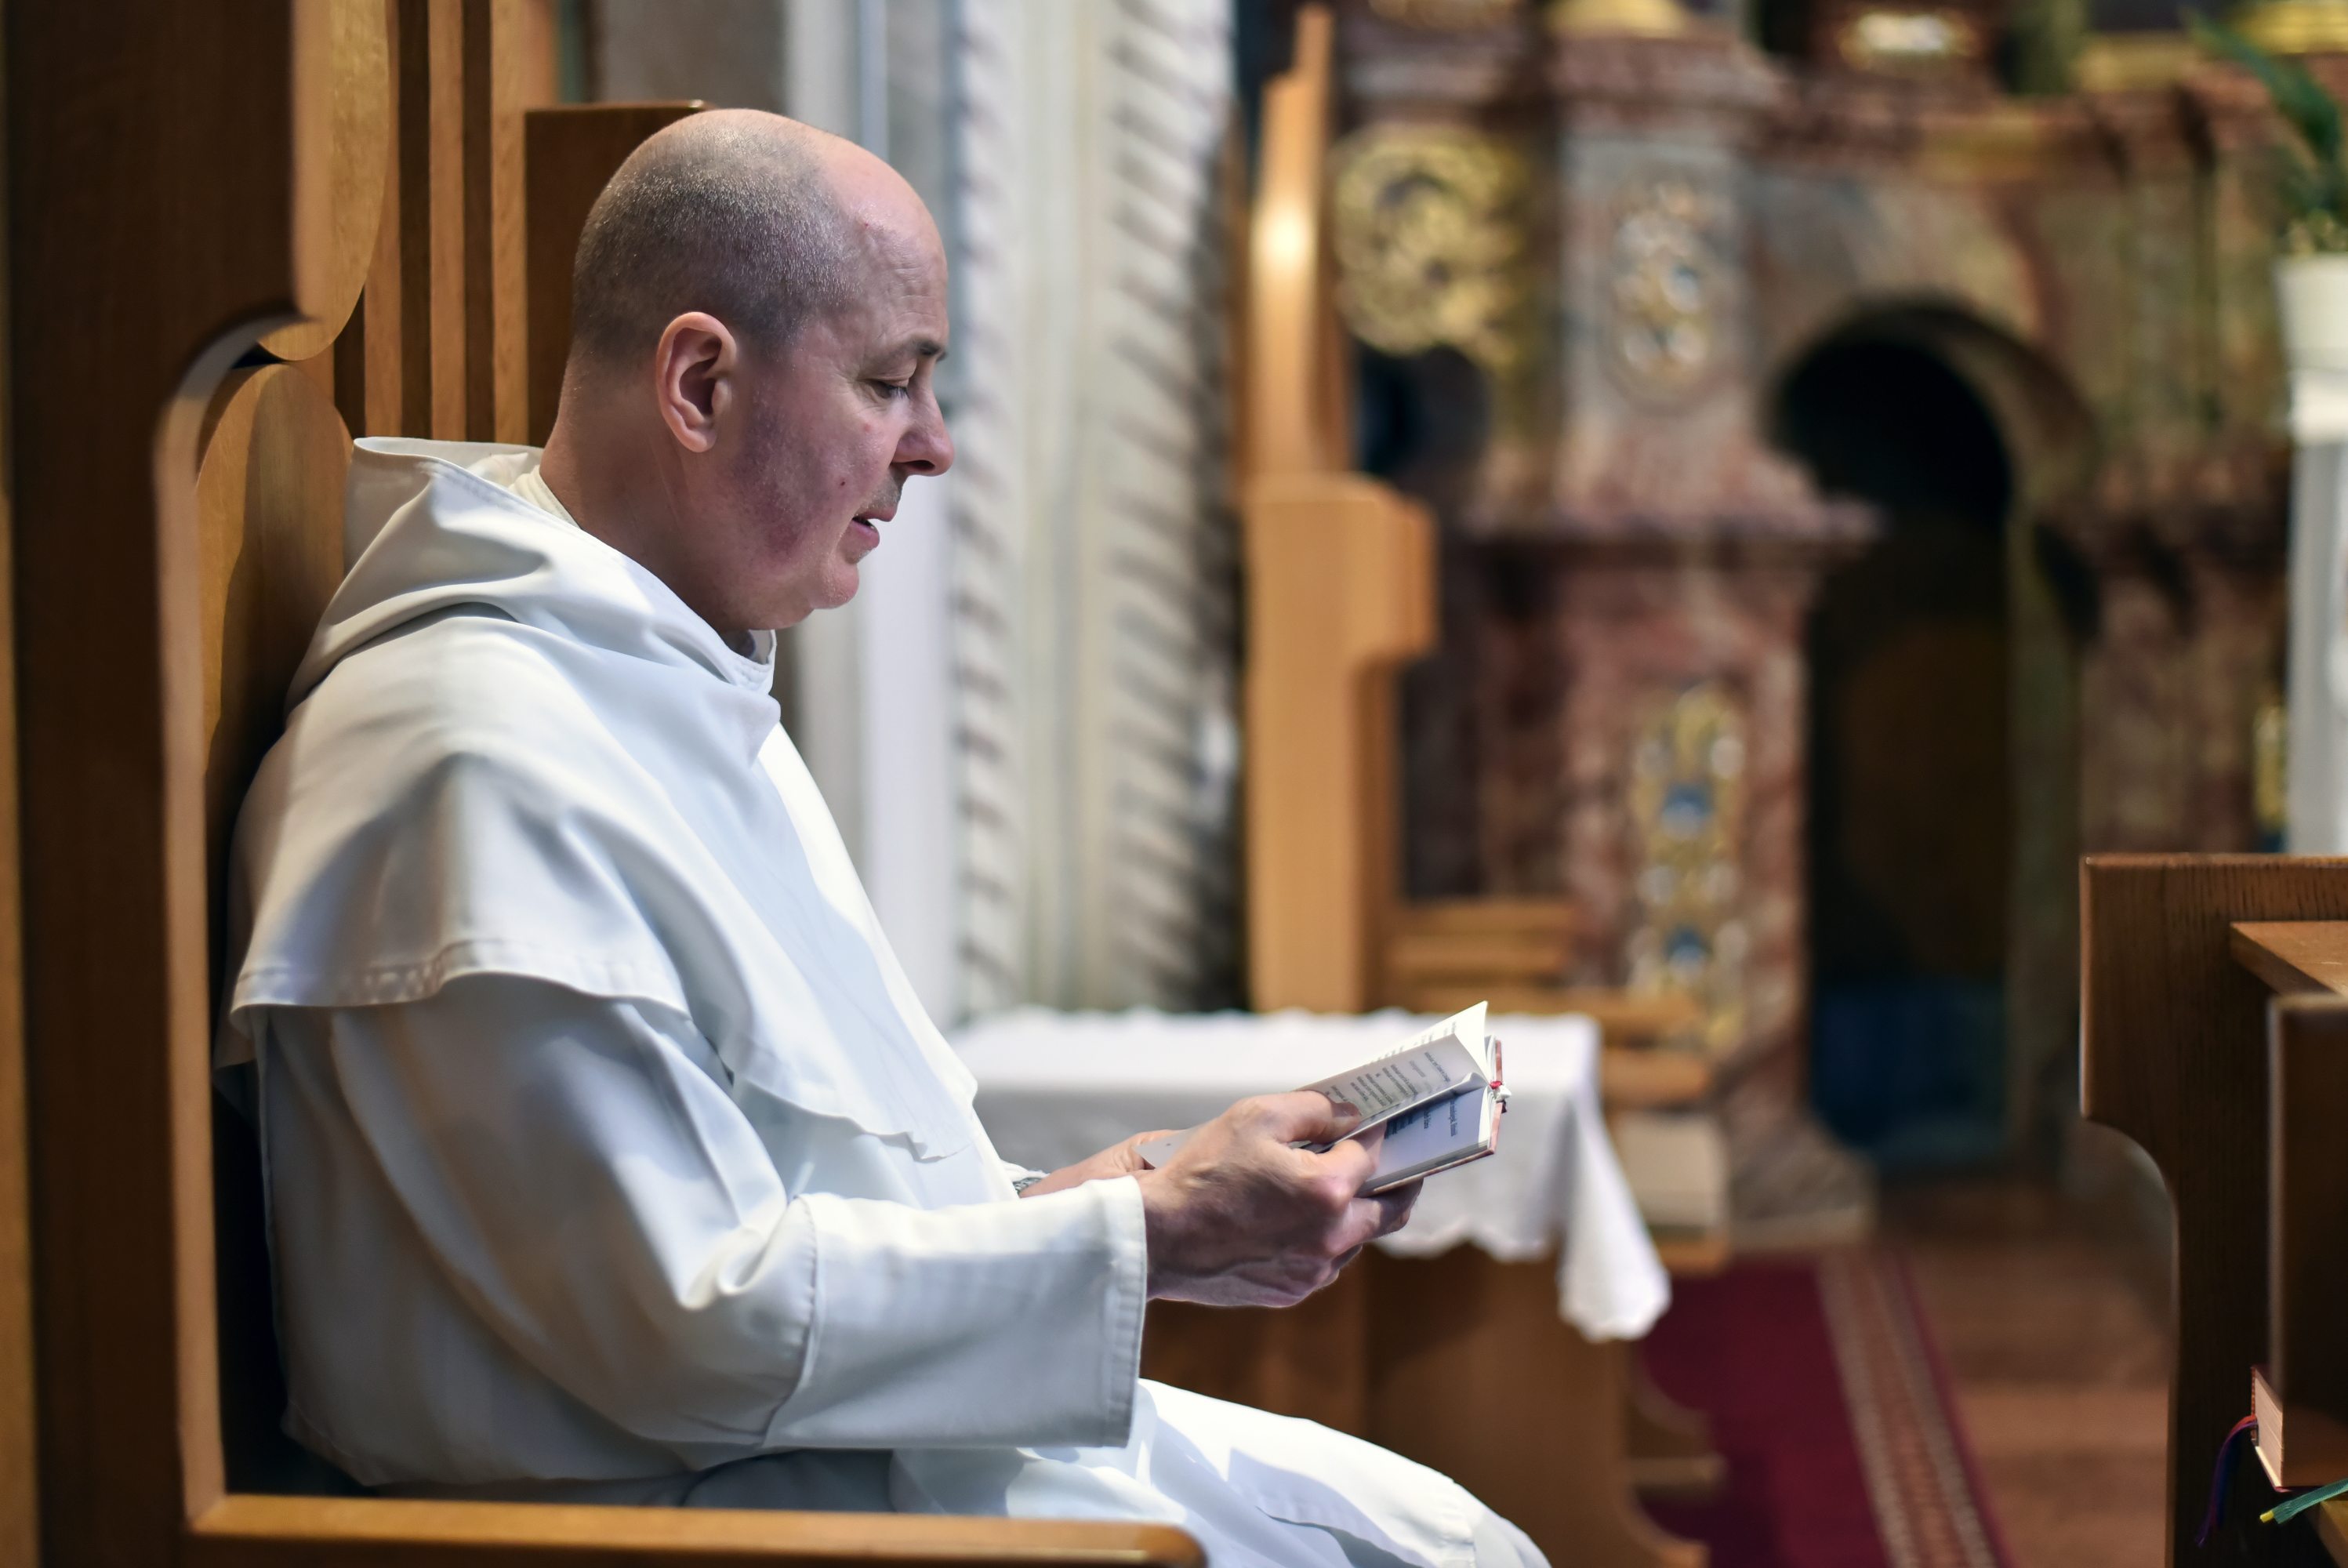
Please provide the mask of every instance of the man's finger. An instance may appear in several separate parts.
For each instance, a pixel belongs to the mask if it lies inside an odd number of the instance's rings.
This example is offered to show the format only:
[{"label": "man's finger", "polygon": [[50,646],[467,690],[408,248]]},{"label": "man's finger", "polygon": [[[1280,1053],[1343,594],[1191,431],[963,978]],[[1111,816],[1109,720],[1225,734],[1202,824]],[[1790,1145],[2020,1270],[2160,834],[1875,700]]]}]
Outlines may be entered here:
[{"label": "man's finger", "polygon": [[1303,1090],[1259,1098],[1253,1102],[1265,1131],[1281,1142],[1318,1144],[1333,1142],[1353,1130],[1362,1119],[1354,1107],[1339,1105],[1317,1091]]},{"label": "man's finger", "polygon": [[1375,1152],[1357,1141],[1340,1141],[1323,1152],[1307,1156],[1318,1168],[1321,1175],[1334,1186],[1342,1183],[1342,1190],[1349,1195],[1358,1194],[1375,1172],[1377,1157]]},{"label": "man's finger", "polygon": [[1403,1228],[1409,1219],[1420,1192],[1420,1183],[1415,1181],[1375,1196],[1382,1210],[1380,1235],[1390,1234]]}]

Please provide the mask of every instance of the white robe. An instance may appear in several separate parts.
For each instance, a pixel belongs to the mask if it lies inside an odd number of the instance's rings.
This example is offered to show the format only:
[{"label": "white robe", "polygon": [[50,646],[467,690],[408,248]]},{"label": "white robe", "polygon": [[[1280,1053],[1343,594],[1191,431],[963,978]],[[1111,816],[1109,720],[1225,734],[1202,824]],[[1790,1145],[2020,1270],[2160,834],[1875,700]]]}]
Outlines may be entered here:
[{"label": "white robe", "polygon": [[526,449],[373,439],[359,444],[348,488],[345,578],[294,682],[286,734],[261,768],[238,827],[230,902],[232,965],[219,1060],[255,1064],[292,1432],[368,1485],[429,1493],[737,1506],[824,1506],[1161,1520],[1192,1530],[1217,1563],[1538,1563],[1530,1543],[1447,1479],[1353,1439],[1138,1379],[1147,1260],[1138,1185],[1126,1179],[1021,1201],[970,1109],[973,1083],[913,996],[770,697],[772,638],[738,654],[645,571],[559,516]]}]

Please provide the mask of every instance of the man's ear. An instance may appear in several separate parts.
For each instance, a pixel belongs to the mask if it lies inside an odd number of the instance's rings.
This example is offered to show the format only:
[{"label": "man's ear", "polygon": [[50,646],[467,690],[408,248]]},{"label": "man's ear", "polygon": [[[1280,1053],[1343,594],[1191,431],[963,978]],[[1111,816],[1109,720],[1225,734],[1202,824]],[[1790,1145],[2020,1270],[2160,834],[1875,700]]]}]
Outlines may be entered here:
[{"label": "man's ear", "polygon": [[727,412],[737,389],[738,352],[735,337],[723,323],[705,313],[690,312],[671,320],[659,339],[654,366],[655,398],[663,419],[678,443],[690,452],[704,453],[715,448],[718,420]]}]

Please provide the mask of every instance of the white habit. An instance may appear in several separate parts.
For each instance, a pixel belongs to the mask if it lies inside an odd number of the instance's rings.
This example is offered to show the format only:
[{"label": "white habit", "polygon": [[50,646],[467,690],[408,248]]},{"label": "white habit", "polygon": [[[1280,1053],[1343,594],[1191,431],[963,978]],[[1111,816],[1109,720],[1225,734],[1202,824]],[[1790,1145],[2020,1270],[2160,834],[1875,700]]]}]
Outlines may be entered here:
[{"label": "white habit", "polygon": [[1152,1519],[1189,1528],[1218,1563],[1539,1563],[1532,1546],[1450,1480],[1356,1439],[1138,1379],[1147,1267],[1140,1189],[1128,1178],[1021,1201],[970,1108],[973,1086],[902,975],[771,697],[772,637],[737,653],[647,572],[568,521],[522,448],[368,439],[350,470],[345,551],[352,564],[293,684],[286,733],[262,767],[237,829],[221,1066],[255,1065],[292,1433],[367,1485],[443,1495]]}]

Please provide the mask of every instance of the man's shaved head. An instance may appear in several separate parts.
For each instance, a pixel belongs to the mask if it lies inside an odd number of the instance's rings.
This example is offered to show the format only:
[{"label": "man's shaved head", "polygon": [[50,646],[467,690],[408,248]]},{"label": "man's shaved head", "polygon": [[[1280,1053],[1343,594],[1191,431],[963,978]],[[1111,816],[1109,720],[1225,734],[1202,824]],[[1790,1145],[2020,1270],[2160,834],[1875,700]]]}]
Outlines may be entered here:
[{"label": "man's shaved head", "polygon": [[878,546],[909,479],[944,472],[954,455],[934,387],[949,334],[947,259],[934,222],[913,189],[882,160],[851,143],[774,115],[734,109],[694,114],[656,133],[626,160],[591,211],[574,263],[573,345],[540,472],[578,525],[644,567],[741,651],[754,648],[749,632],[788,625],[855,593],[860,561]]},{"label": "man's shaved head", "polygon": [[628,363],[650,353],[669,321],[687,311],[706,311],[748,343],[767,349],[787,344],[808,318],[836,310],[847,297],[858,260],[856,241],[834,181],[833,169],[860,151],[852,144],[782,117],[747,111],[711,111],[689,116],[650,138],[626,160],[592,207],[574,258],[572,352],[597,364]]}]

